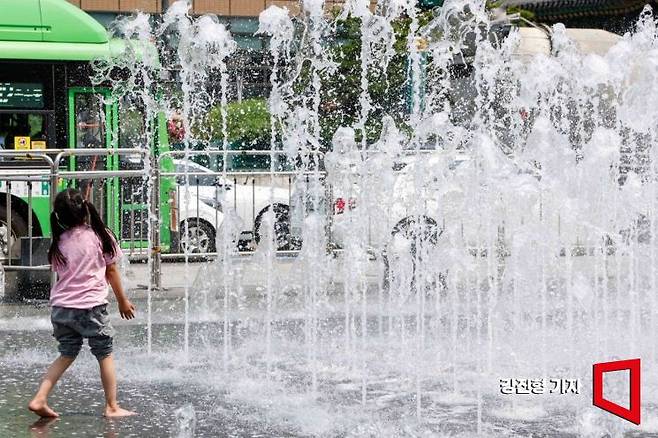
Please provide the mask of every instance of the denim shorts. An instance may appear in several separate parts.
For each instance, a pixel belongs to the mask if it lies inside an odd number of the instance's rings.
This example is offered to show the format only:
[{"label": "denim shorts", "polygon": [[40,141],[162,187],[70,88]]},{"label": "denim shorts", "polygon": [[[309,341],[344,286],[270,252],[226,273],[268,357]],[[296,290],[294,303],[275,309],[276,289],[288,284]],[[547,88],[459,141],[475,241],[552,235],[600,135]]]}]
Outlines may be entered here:
[{"label": "denim shorts", "polygon": [[61,355],[76,358],[83,344],[83,338],[87,338],[92,353],[99,361],[112,353],[114,330],[110,323],[106,303],[89,309],[78,309],[53,306],[51,310],[51,320],[54,330],[53,335],[59,343],[58,349]]}]

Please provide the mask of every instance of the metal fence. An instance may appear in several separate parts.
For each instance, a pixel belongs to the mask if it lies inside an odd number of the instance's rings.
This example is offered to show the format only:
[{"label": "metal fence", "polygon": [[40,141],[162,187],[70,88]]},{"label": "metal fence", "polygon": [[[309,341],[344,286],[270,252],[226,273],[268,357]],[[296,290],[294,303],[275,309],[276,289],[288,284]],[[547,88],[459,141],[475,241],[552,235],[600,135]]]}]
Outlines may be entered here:
[{"label": "metal fence", "polygon": [[[174,213],[180,236],[178,241],[163,258],[170,259],[183,257],[213,257],[217,255],[213,239],[219,231],[226,216],[233,215],[241,225],[241,237],[238,246],[243,254],[252,251],[260,238],[263,215],[272,209],[283,226],[281,233],[288,236],[280,242],[277,249],[279,254],[296,253],[299,247],[294,241],[291,219],[294,209],[301,210],[301,216],[307,209],[304,203],[304,194],[310,192],[309,187],[315,181],[323,186],[323,199],[329,191],[323,183],[326,176],[324,171],[304,171],[292,170],[292,165],[285,165],[285,153],[281,151],[231,151],[216,150],[212,151],[171,151],[163,153],[158,159],[156,179],[172,178],[176,180],[175,206]],[[257,169],[233,169],[228,165],[213,170],[196,164],[193,159],[199,157],[217,157],[227,161],[234,157],[265,157],[277,162],[271,170]],[[174,171],[164,171],[162,165],[173,158]],[[329,212],[322,202],[323,213]]]},{"label": "metal fence", "polygon": [[[161,261],[166,260],[210,260],[218,254],[215,242],[225,218],[230,215],[242,225],[238,248],[240,254],[250,254],[255,248],[263,231],[263,219],[266,212],[273,209],[280,225],[277,229],[280,234],[277,249],[277,254],[296,254],[301,247],[300,237],[295,237],[291,218],[294,206],[304,215],[307,209],[304,198],[314,180],[324,187],[325,173],[319,170],[305,172],[293,171],[291,166],[277,166],[278,170],[220,170],[212,170],[199,165],[191,160],[199,156],[216,157],[226,160],[236,157],[254,156],[284,162],[283,152],[257,151],[169,151],[153,160],[144,149],[64,149],[39,152],[13,151],[0,151],[0,198],[0,230],[0,262],[7,272],[41,271],[44,276],[50,269],[46,256],[50,235],[48,218],[57,192],[68,186],[75,186],[84,191],[87,199],[94,203],[108,225],[119,231],[118,239],[125,253],[131,261],[151,260],[151,283],[157,288],[161,283]],[[76,169],[64,161],[70,158],[82,161],[81,157],[100,157],[107,162],[115,157],[133,157],[131,169],[118,170]],[[160,225],[165,219],[161,196],[170,196],[164,200],[168,206],[170,239],[163,242]],[[161,192],[164,181],[170,181],[171,193]]]},{"label": "metal fence", "polygon": [[[54,280],[54,274],[48,274],[50,267],[46,258],[47,248],[49,244],[49,217],[55,197],[60,189],[73,185],[80,187],[87,185],[87,198],[97,206],[100,214],[107,223],[116,223],[122,207],[121,202],[117,205],[106,201],[114,198],[122,185],[119,180],[130,178],[145,178],[144,166],[146,151],[139,149],[52,149],[41,152],[5,150],[0,151],[0,211],[0,233],[0,262],[6,272],[17,272],[17,287],[22,287],[21,278],[49,284]],[[114,156],[128,156],[139,157],[140,167],[123,170],[72,170],[63,161],[73,157],[103,157],[107,159]],[[25,273],[31,273],[26,278]]]},{"label": "metal fence", "polygon": [[[25,171],[19,168],[4,169],[0,176],[0,194],[4,199],[4,218],[1,217],[0,221],[0,237],[1,241],[0,252],[0,258],[6,271],[13,271],[22,267],[16,267],[17,261],[16,241],[18,236],[11,225],[18,221],[17,217],[22,197],[26,198],[28,211],[32,211],[34,195],[34,189],[37,184],[43,188],[45,183],[45,190],[50,194],[55,166],[53,159],[48,155],[39,153],[31,154],[17,154],[12,151],[0,151],[0,159],[4,160],[7,157],[13,158],[19,156],[26,159],[37,160],[45,170],[32,169]],[[29,214],[23,219],[27,219],[28,256],[29,266],[23,267],[24,269],[41,270],[48,270],[50,266],[33,266],[33,252],[32,248],[34,227],[33,226],[33,214]]]},{"label": "metal fence", "polygon": [[[87,198],[96,205],[106,223],[119,232],[118,238],[125,253],[131,261],[150,261],[150,285],[160,289],[162,280],[161,262],[168,260],[210,260],[218,256],[217,238],[228,216],[234,225],[239,223],[238,255],[252,254],[264,233],[264,216],[269,211],[274,211],[274,240],[278,255],[295,255],[302,247],[301,224],[309,213],[326,215],[324,222],[329,251],[340,251],[341,236],[333,234],[345,217],[339,215],[354,208],[349,193],[341,193],[327,182],[326,173],[318,164],[324,160],[320,153],[309,170],[301,171],[296,163],[290,163],[282,151],[168,151],[154,159],[145,149],[66,149],[38,152],[0,151],[0,262],[7,272],[46,276],[50,282],[54,280],[45,256],[49,242],[48,219],[57,192],[67,186],[85,187]],[[119,165],[120,170],[77,170],[64,160],[81,157],[103,157],[108,162],[121,163],[129,157],[130,166]],[[370,234],[374,233],[384,240],[399,228],[399,224],[387,223],[375,213],[366,210],[358,215],[367,219],[368,244],[373,246]],[[244,168],[235,170],[227,162],[233,158],[247,156],[264,158],[271,170]],[[196,161],[203,156],[216,159],[214,169],[199,165]],[[468,249],[473,256],[487,256],[486,248],[473,247]],[[509,256],[508,249],[502,244],[497,255]],[[168,230],[170,239],[164,239],[161,230]],[[2,166],[9,159],[18,165]],[[577,251],[578,246],[570,252],[577,255],[587,255]],[[504,230],[499,230],[499,238],[504,240]],[[334,203],[334,195],[345,196]],[[41,212],[39,219],[35,213],[37,205]],[[369,209],[361,203],[357,208]],[[441,230],[445,224],[436,224]]]}]

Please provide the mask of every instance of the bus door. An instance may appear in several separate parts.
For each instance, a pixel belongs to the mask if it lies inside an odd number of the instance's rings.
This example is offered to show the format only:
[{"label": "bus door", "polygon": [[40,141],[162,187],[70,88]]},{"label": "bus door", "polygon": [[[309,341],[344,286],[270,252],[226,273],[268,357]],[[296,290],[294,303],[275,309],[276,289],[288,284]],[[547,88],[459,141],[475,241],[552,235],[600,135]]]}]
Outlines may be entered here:
[{"label": "bus door", "polygon": [[[112,132],[116,132],[116,106],[111,103],[109,89],[73,88],[69,90],[68,102],[69,106],[69,147],[77,150],[107,148],[114,148]],[[119,180],[115,177],[95,179],[76,178],[66,183],[81,190],[85,199],[95,205],[105,223],[119,236]],[[110,171],[118,169],[118,158],[114,156],[93,155],[89,156],[73,155],[68,162],[70,170],[80,172],[89,172],[106,170]]]},{"label": "bus door", "polygon": [[[148,232],[149,220],[147,175],[145,174],[141,177],[131,177],[123,179],[119,188],[120,212],[120,236],[124,246],[131,253],[145,251],[148,247]],[[144,149],[150,150],[152,141],[148,137],[145,117],[146,111],[141,100],[130,96],[123,96],[119,102],[119,148]],[[117,156],[119,170],[137,170],[146,168],[144,159],[149,159],[150,155],[131,155]]]}]

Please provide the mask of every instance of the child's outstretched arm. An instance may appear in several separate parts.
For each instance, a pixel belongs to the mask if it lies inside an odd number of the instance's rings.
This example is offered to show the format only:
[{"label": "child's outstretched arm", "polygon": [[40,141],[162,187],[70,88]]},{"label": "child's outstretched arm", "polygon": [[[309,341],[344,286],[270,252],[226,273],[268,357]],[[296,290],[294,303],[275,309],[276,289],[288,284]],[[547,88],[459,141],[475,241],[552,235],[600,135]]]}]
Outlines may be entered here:
[{"label": "child's outstretched arm", "polygon": [[131,319],[135,317],[135,307],[127,297],[123,288],[120,275],[120,271],[115,263],[106,266],[106,277],[116,297],[121,317],[125,319]]}]

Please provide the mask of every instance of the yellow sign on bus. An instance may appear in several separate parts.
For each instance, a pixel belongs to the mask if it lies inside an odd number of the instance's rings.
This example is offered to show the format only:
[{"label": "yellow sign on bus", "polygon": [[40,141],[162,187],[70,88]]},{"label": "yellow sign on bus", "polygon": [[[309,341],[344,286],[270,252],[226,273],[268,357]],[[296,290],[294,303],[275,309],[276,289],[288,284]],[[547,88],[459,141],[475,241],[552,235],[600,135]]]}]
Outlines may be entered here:
[{"label": "yellow sign on bus", "polygon": [[29,150],[31,146],[31,141],[29,136],[15,136],[14,139],[15,150]]}]

